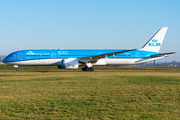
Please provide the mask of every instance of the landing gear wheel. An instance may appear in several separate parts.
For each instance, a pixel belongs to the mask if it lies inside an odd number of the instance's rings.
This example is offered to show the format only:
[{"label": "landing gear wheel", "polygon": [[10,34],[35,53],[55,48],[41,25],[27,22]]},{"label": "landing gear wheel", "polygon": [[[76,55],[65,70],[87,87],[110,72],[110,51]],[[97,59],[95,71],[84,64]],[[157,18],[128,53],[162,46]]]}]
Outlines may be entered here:
[{"label": "landing gear wheel", "polygon": [[84,67],[83,66],[82,71],[91,71],[91,72],[95,70],[91,67],[90,68],[88,67]]},{"label": "landing gear wheel", "polygon": [[84,67],[83,66],[82,71],[86,71],[86,68]]},{"label": "landing gear wheel", "polygon": [[16,71],[19,71],[18,67],[17,69],[16,67]]},{"label": "landing gear wheel", "polygon": [[90,71],[94,71],[95,70],[91,67],[90,66]]},{"label": "landing gear wheel", "polygon": [[86,71],[90,71],[90,67],[89,69],[87,66]]}]

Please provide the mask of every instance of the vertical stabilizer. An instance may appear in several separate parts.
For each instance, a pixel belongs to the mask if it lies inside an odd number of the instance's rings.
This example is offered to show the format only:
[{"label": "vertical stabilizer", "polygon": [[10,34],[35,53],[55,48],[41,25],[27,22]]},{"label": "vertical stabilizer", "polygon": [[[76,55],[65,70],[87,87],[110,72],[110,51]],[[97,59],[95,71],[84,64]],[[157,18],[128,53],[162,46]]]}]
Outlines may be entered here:
[{"label": "vertical stabilizer", "polygon": [[164,27],[160,29],[147,43],[143,46],[141,50],[150,51],[155,52],[159,52],[163,42],[166,32],[168,28],[169,27]]}]

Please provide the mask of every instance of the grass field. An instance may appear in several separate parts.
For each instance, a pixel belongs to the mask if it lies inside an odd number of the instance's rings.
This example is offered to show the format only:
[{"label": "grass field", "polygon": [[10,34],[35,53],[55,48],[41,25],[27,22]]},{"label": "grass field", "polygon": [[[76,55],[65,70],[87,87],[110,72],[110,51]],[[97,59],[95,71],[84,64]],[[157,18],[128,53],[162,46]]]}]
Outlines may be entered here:
[{"label": "grass field", "polygon": [[0,119],[180,119],[180,72],[175,73],[151,72],[152,73],[144,72],[136,72],[132,73],[128,72],[117,72],[113,73],[105,72],[65,72],[55,73],[51,72],[43,73],[20,73],[17,72],[13,73],[0,73]]},{"label": "grass field", "polygon": [[[180,71],[180,66],[175,67],[171,66],[172,67],[158,66],[145,66],[139,67],[141,66],[137,67],[98,67],[94,66],[92,67],[96,70],[94,71],[130,71],[131,70],[135,71],[133,70],[140,71]],[[22,71],[81,71],[82,67],[78,68],[80,69],[70,70],[62,69],[58,69],[57,66],[19,66],[19,70]],[[0,71],[14,71],[16,70],[13,65],[8,65],[2,64],[4,65],[0,65]]]}]

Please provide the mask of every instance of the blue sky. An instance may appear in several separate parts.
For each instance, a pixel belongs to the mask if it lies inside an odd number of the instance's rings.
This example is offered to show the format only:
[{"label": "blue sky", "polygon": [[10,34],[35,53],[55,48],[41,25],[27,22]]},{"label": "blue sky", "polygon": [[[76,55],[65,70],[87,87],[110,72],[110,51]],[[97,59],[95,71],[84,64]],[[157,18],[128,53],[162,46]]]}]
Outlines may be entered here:
[{"label": "blue sky", "polygon": [[174,1],[166,0],[88,0],[41,0],[0,0],[0,44],[1,42],[0,51],[0,55],[6,55],[11,52],[24,49],[65,48],[117,48],[121,49],[140,48],[151,38],[154,33],[162,27],[169,27],[160,52],[179,52],[176,54],[168,57],[159,61],[168,61],[175,60],[180,61],[180,0],[172,0]]}]

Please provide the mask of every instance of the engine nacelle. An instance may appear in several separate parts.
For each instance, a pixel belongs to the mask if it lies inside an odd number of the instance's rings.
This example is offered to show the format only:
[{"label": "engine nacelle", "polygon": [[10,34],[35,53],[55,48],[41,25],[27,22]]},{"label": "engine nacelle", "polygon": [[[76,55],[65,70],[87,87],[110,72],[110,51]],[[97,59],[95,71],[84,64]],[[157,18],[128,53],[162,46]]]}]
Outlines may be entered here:
[{"label": "engine nacelle", "polygon": [[78,59],[74,58],[70,58],[68,59],[64,59],[61,61],[61,65],[57,67],[60,69],[78,69],[79,67],[79,63]]}]

